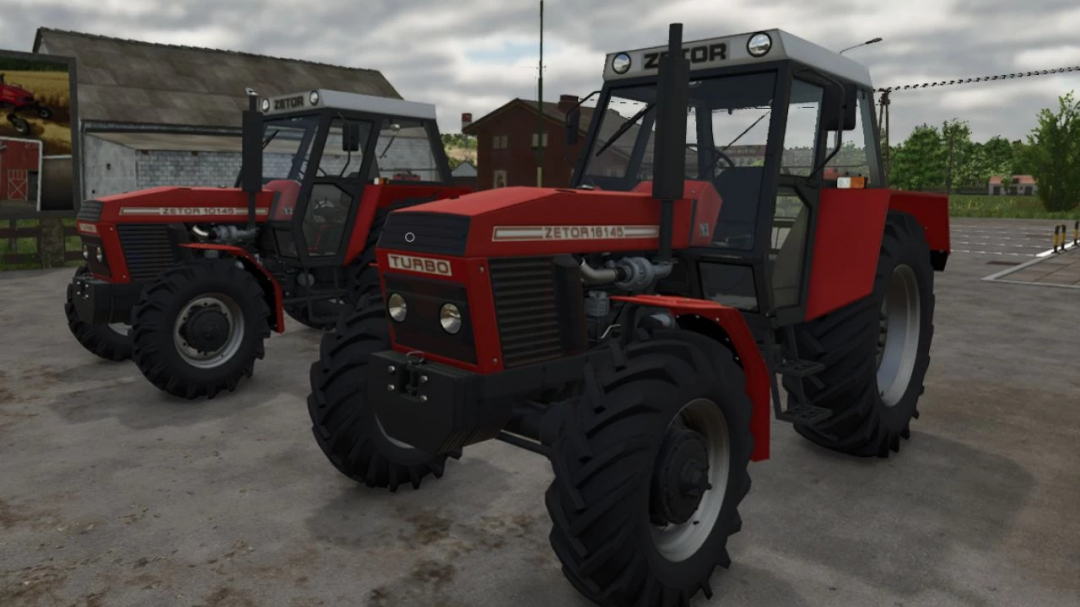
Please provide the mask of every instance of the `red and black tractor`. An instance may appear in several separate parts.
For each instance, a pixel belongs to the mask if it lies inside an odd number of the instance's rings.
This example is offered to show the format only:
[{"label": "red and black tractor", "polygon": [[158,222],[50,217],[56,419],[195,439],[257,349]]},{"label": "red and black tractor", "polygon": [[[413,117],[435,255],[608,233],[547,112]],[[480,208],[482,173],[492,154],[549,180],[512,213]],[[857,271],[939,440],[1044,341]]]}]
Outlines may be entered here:
[{"label": "red and black tractor", "polygon": [[[599,605],[684,606],[700,591],[711,597],[710,578],[717,566],[728,567],[727,539],[742,527],[738,506],[751,487],[747,464],[769,458],[771,413],[814,443],[846,454],[885,457],[909,437],[929,362],[934,306],[934,272],[943,270],[950,251],[946,197],[889,190],[883,180],[869,73],[862,65],[777,29],[682,44],[680,25],[674,24],[667,46],[610,54],[572,188],[509,188],[486,191],[391,212],[377,246],[381,288],[323,337],[320,360],[311,367],[308,405],[316,441],[339,472],[370,487],[419,486],[427,475],[442,476],[447,458],[480,441],[496,439],[549,457],[555,477],[544,497],[552,521],[551,544],[572,586]],[[576,134],[581,109],[568,113],[568,136]]]},{"label": "red and black tractor", "polygon": [[35,97],[33,93],[18,85],[6,83],[4,74],[0,73],[0,111],[6,111],[8,120],[19,135],[26,136],[30,134],[30,127],[28,122],[23,118],[17,115],[18,112],[30,112],[43,119],[49,119],[52,115],[51,110],[40,103]]},{"label": "red and black tractor", "polygon": [[160,187],[83,202],[76,219],[87,264],[78,270],[67,291],[66,314],[71,331],[90,352],[111,360],[133,359],[152,384],[174,395],[189,398],[210,397],[235,388],[242,377],[250,377],[271,331],[283,332],[285,314],[310,327],[330,327],[340,312],[355,305],[362,293],[379,287],[374,261],[376,239],[389,210],[470,192],[453,184],[438,130],[434,105],[327,90],[315,90],[261,101],[249,90],[250,109],[244,112],[241,173],[234,188]]}]

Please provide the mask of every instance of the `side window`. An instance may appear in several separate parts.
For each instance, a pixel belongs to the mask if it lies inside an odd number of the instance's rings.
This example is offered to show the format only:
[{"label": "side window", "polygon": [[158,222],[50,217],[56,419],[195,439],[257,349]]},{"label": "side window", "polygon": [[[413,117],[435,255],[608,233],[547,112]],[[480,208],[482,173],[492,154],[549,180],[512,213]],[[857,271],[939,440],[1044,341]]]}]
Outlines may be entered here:
[{"label": "side window", "polygon": [[353,197],[333,183],[316,183],[313,187],[303,221],[303,232],[309,256],[331,256],[337,254],[344,237],[344,229],[349,217]]},{"label": "side window", "polygon": [[436,182],[442,181],[426,126],[418,121],[395,120],[383,122],[375,149],[375,162],[380,178],[396,181],[413,181]]},{"label": "side window", "polygon": [[504,170],[494,170],[493,188],[500,188],[507,187],[507,172]]},{"label": "side window", "polygon": [[[868,103],[866,91],[859,91],[857,96],[858,104],[856,115],[857,123],[854,130],[842,132],[842,142],[840,151],[827,163],[824,176],[826,181],[832,181],[840,177],[850,176],[865,177],[868,181],[868,186],[878,185],[871,171],[870,159],[872,152],[872,121],[868,112],[874,111]],[[830,132],[829,140],[831,146],[833,141],[834,132]]]},{"label": "side window", "polygon": [[824,91],[820,86],[796,79],[792,82],[791,99],[787,114],[787,121],[781,165],[781,175],[807,176],[814,167],[815,161],[819,118]]},{"label": "side window", "polygon": [[360,123],[360,150],[356,151],[343,150],[343,133],[344,121],[340,119],[334,119],[331,123],[320,160],[316,177],[354,177],[358,175],[363,158],[363,146],[367,143],[371,125],[367,123]]}]

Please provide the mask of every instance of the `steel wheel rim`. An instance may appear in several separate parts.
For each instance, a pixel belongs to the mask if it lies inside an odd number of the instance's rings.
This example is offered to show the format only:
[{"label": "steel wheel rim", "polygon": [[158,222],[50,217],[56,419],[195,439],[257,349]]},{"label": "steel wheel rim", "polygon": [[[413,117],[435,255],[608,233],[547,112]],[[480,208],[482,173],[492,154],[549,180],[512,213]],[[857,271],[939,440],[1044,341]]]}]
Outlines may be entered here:
[{"label": "steel wheel rim", "polygon": [[[175,321],[173,333],[174,343],[178,352],[185,362],[197,368],[206,369],[216,368],[226,363],[239,349],[244,337],[244,322],[243,311],[234,299],[224,294],[215,293],[203,295],[191,300],[182,308]],[[204,353],[189,345],[181,333],[181,328],[194,310],[205,305],[217,306],[229,322],[229,334],[224,345],[212,352]]]},{"label": "steel wheel rim", "polygon": [[712,488],[705,491],[696,510],[689,520],[680,524],[669,524],[662,526],[650,523],[650,535],[654,546],[663,557],[672,562],[681,562],[691,557],[699,551],[708,539],[716,525],[724,502],[730,471],[731,450],[730,435],[725,417],[717,404],[710,399],[698,398],[682,407],[669,426],[679,424],[700,433],[706,440],[709,467],[708,478]]},{"label": "steel wheel rim", "polygon": [[913,374],[920,340],[921,314],[919,286],[914,271],[908,265],[899,265],[895,269],[888,283],[881,310],[878,347],[876,352],[877,368],[877,383],[881,399],[887,407],[893,407],[901,400],[906,392]]}]

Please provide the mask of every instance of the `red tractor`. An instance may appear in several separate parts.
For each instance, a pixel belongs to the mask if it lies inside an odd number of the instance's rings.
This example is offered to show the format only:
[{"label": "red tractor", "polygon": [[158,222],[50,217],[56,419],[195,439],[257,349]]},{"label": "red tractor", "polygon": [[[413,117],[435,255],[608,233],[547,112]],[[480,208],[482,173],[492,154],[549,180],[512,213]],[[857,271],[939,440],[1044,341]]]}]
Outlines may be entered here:
[{"label": "red tractor", "polygon": [[[84,348],[110,361],[132,358],[147,378],[164,391],[186,398],[210,397],[235,388],[242,377],[249,377],[271,331],[283,332],[285,314],[310,327],[328,328],[346,305],[352,307],[366,290],[378,289],[374,245],[388,210],[470,192],[467,188],[453,187],[433,105],[350,93],[320,90],[261,101],[249,90],[251,108],[244,113],[242,167],[236,188],[156,188],[84,201],[76,219],[87,265],[79,269],[68,288],[66,310],[69,326]],[[400,183],[391,176],[405,172],[418,177]]]},{"label": "red tractor", "polygon": [[6,83],[4,74],[0,73],[0,110],[7,110],[7,119],[19,135],[26,136],[30,134],[30,126],[26,120],[17,115],[18,112],[31,112],[43,119],[49,119],[52,115],[51,110],[40,103],[31,92],[17,85]]},{"label": "red tractor", "polygon": [[[743,526],[737,508],[751,487],[747,464],[770,457],[770,411],[817,445],[856,456],[886,456],[908,438],[928,365],[933,330],[934,270],[943,270],[950,251],[946,197],[886,190],[881,169],[870,76],[862,65],[782,31],[773,30],[681,44],[681,25],[674,24],[668,46],[610,54],[572,188],[508,188],[476,193],[390,213],[376,252],[382,288],[323,337],[320,360],[311,366],[308,406],[316,441],[339,472],[370,487],[419,486],[426,475],[442,476],[446,459],[477,442],[496,439],[549,457],[555,475],[544,499],[553,525],[549,539],[569,581],[585,596],[603,606],[684,606],[700,591],[711,597],[710,578],[717,566],[728,567],[727,539]],[[569,137],[577,133],[578,110],[568,113]]]}]

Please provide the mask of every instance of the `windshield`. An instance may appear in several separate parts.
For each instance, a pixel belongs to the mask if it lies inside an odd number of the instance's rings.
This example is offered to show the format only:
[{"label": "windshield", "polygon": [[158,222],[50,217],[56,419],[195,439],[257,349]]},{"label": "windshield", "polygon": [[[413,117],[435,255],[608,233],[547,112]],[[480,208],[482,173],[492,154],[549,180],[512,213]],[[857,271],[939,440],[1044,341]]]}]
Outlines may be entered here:
[{"label": "windshield", "polygon": [[[775,84],[775,72],[724,76],[693,81],[690,85],[687,118],[686,178],[715,181],[727,168],[763,166]],[[612,89],[603,108],[583,108],[583,118],[601,121],[580,182],[608,189],[630,190],[641,182],[652,180],[655,121],[656,82],[643,85]]]},{"label": "windshield", "polygon": [[282,179],[302,180],[307,168],[307,162],[310,155],[311,145],[318,122],[317,117],[295,117],[266,121],[263,142],[263,182]]}]

